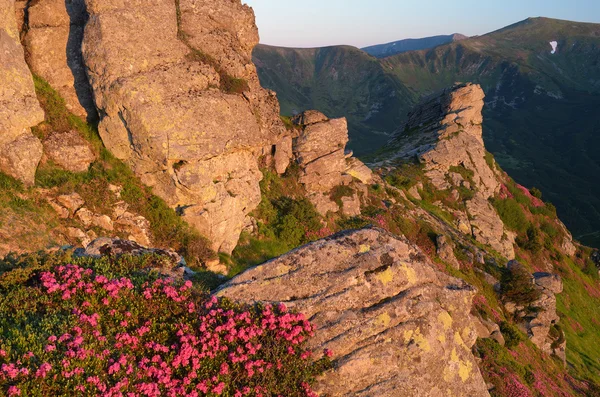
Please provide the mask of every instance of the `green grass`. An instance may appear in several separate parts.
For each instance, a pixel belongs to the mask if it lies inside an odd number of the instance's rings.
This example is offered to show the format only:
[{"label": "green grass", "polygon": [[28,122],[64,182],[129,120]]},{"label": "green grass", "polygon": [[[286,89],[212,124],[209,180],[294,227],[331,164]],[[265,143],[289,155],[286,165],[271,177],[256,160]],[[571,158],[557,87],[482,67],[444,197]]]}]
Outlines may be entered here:
[{"label": "green grass", "polygon": [[505,225],[510,229],[517,232],[522,233],[526,232],[529,225],[529,222],[521,205],[514,199],[493,199],[492,203],[499,215]]},{"label": "green grass", "polygon": [[557,296],[557,311],[561,319],[562,328],[567,340],[567,359],[570,365],[578,373],[600,384],[600,332],[600,290],[597,280],[583,272],[572,260],[567,258],[561,270],[565,290]]}]

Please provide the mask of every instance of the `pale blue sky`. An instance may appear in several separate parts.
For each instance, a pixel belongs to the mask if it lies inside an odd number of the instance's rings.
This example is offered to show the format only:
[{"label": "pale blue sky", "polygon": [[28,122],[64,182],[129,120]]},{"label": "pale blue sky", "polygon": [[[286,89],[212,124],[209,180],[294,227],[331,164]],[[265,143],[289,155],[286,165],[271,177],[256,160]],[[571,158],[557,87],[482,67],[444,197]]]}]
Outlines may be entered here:
[{"label": "pale blue sky", "polygon": [[470,35],[483,34],[530,17],[541,16],[585,22],[600,22],[600,0],[388,0],[241,0],[254,8],[261,37],[261,42],[266,44],[295,47],[310,47],[343,44],[347,44],[361,47],[393,41],[406,38],[415,38],[442,34],[459,33]]}]

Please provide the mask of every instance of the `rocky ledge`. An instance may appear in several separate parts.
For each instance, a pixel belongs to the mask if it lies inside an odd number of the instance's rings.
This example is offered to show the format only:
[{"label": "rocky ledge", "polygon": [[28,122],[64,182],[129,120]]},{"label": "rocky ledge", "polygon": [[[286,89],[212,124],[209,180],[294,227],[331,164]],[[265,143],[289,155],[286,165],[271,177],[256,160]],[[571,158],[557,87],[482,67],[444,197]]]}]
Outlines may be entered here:
[{"label": "rocky ledge", "polygon": [[475,290],[462,281],[439,272],[421,251],[405,239],[376,228],[344,232],[307,245],[245,272],[224,285],[216,294],[245,302],[280,302],[307,315],[318,328],[310,347],[318,358],[326,348],[333,352],[334,369],[318,381],[318,392],[329,396],[437,396],[441,395],[486,396],[488,391],[470,349],[476,341],[475,321],[469,313]]}]

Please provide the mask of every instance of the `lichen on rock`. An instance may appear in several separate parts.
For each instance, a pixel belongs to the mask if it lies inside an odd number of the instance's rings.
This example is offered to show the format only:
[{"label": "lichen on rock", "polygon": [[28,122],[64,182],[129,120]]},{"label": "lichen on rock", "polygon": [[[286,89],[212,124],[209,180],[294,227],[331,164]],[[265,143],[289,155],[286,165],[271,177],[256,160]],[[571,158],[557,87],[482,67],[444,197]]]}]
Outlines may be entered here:
[{"label": "lichen on rock", "polygon": [[247,271],[224,285],[216,294],[245,302],[280,302],[307,315],[318,328],[310,346],[319,357],[325,348],[333,351],[334,370],[319,379],[317,390],[327,396],[388,396],[411,395],[417,396],[458,395],[487,396],[488,391],[470,349],[476,340],[475,324],[469,312],[474,289],[462,281],[439,272],[421,251],[405,239],[376,228],[344,232],[310,244]]}]

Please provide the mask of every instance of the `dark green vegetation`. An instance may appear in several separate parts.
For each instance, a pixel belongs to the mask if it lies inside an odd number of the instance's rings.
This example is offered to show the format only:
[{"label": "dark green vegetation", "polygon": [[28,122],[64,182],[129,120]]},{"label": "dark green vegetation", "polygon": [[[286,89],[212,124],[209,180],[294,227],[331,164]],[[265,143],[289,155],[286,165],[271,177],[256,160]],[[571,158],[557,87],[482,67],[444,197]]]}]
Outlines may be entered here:
[{"label": "dark green vegetation", "polygon": [[317,49],[292,49],[259,45],[254,49],[253,60],[257,66],[261,84],[265,87],[276,90],[280,101],[282,114],[289,115],[309,109],[318,109],[331,118],[340,117],[347,117],[349,122],[351,137],[350,145],[356,154],[363,154],[386,143],[389,139],[389,133],[395,129],[405,115],[397,109],[408,109],[417,99],[381,65],[379,61],[355,47],[329,47]]},{"label": "dark green vegetation", "polygon": [[[314,107],[331,117],[348,116],[351,141],[349,145],[360,156],[381,146],[388,139],[388,135],[400,128],[410,108],[423,96],[447,87],[458,81],[481,83],[486,95],[486,106],[484,110],[484,137],[487,147],[505,171],[521,184],[538,187],[547,199],[556,205],[563,220],[578,239],[587,244],[600,247],[600,186],[597,182],[600,170],[600,122],[595,113],[600,106],[600,25],[579,23],[541,18],[526,20],[489,34],[443,45],[429,50],[407,52],[378,60],[352,47],[334,47],[300,50],[260,46],[255,50],[254,57],[262,84],[278,92],[284,115]],[[558,41],[557,54],[551,54],[550,41]]]},{"label": "dark green vegetation", "polygon": [[190,395],[230,396],[246,394],[260,395],[311,396],[310,385],[314,378],[330,366],[329,358],[312,361],[306,347],[314,328],[301,314],[289,312],[285,306],[242,305],[208,295],[199,284],[161,278],[155,268],[162,268],[168,259],[156,256],[129,257],[93,259],[72,257],[68,251],[52,255],[32,255],[0,261],[0,394],[4,396],[115,395],[143,395],[147,396]]},{"label": "dark green vegetation", "polygon": [[[149,188],[143,185],[126,164],[116,158],[103,146],[95,126],[87,124],[77,117],[69,113],[62,98],[41,78],[34,76],[35,87],[38,98],[46,114],[46,121],[33,129],[40,138],[51,131],[77,130],[91,145],[98,159],[83,173],[74,173],[63,170],[49,162],[40,165],[36,174],[36,187],[53,188],[60,193],[70,193],[74,191],[81,195],[90,209],[103,213],[112,213],[111,207],[117,200],[109,190],[109,184],[122,186],[121,198],[129,205],[131,210],[145,217],[150,223],[154,246],[162,248],[173,248],[184,255],[192,267],[197,267],[206,260],[216,256],[208,247],[208,242],[179,217],[163,200],[153,194]],[[40,208],[53,212],[46,204]]]}]

